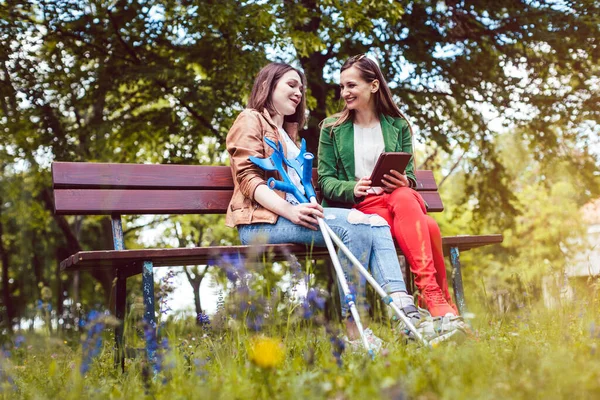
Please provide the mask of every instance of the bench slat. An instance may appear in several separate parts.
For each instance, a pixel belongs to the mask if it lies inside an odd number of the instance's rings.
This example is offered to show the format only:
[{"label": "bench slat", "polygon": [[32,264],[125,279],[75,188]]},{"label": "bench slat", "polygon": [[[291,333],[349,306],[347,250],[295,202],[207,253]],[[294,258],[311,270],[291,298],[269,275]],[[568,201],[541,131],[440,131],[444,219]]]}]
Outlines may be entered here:
[{"label": "bench slat", "polygon": [[224,166],[172,165],[164,164],[132,164],[98,163],[60,162],[53,162],[52,171],[54,188],[91,188],[150,189],[154,188],[179,190],[194,189],[233,189],[233,184],[230,167]]},{"label": "bench slat", "polygon": [[312,259],[319,259],[328,256],[326,248],[317,247],[313,248],[303,245],[280,244],[278,245],[246,246],[219,246],[192,248],[178,248],[156,249],[92,251],[80,251],[61,262],[60,266],[63,271],[94,269],[110,269],[127,266],[134,268],[136,262],[151,261],[155,267],[193,265],[205,265],[211,262],[218,261],[224,254],[242,254],[245,258],[250,260],[261,257],[263,253],[272,254],[274,260],[280,261],[289,259],[290,254],[294,254],[301,263],[306,256]]},{"label": "bench slat", "polygon": [[56,214],[71,215],[134,214],[217,214],[225,213],[232,195],[232,190],[187,190],[183,191],[161,190],[120,190],[108,189],[104,190],[90,189],[54,189]]},{"label": "bench slat", "polygon": [[[145,214],[220,214],[225,213],[232,195],[232,190],[185,190],[177,191],[171,190],[93,189],[54,189],[55,201],[55,213],[62,215],[89,215],[112,214],[138,215]],[[429,212],[438,212],[443,210],[442,202],[438,192],[420,192],[429,206]]]},{"label": "bench slat", "polygon": [[502,243],[503,239],[503,234],[492,234],[490,235],[464,235],[443,237],[443,242],[444,254],[449,254],[450,247],[457,247],[461,251],[466,251],[471,249],[488,245]]},{"label": "bench slat", "polygon": [[[288,260],[290,254],[293,254],[302,262],[305,257],[312,259],[321,259],[330,257],[326,248],[318,247],[311,248],[305,245],[279,244],[277,245],[247,246],[215,246],[191,248],[143,249],[131,250],[81,251],[62,261],[60,265],[62,271],[68,271],[96,269],[113,269],[127,266],[133,269],[139,266],[142,261],[152,261],[155,267],[194,265],[205,265],[211,262],[217,261],[226,254],[242,254],[247,259],[254,259],[264,253],[271,254],[273,260],[279,261]],[[476,236],[463,235],[443,238],[444,253],[448,256],[450,247],[457,247],[461,251],[492,244],[498,244],[502,242],[502,235],[482,235]]]},{"label": "bench slat", "polygon": [[[128,164],[106,163],[54,162],[52,166],[53,183],[55,189],[157,189],[168,190],[233,189],[233,183],[230,167],[224,166],[177,165],[161,164]],[[419,191],[436,191],[437,187],[432,171],[426,170],[416,171]],[[316,167],[313,171],[313,178],[316,182],[317,174]]]}]

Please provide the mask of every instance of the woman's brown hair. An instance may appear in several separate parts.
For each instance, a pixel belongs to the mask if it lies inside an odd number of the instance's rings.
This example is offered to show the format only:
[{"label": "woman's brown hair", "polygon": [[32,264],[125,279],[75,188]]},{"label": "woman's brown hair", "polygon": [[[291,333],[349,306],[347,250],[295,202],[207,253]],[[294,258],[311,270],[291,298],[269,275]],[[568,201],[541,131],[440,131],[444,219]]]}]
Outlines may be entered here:
[{"label": "woman's brown hair", "polygon": [[[362,79],[369,83],[375,80],[379,80],[379,90],[374,94],[375,104],[375,110],[377,115],[382,114],[394,117],[401,117],[408,121],[393,100],[392,94],[382,72],[376,62],[372,60],[364,55],[358,55],[350,58],[343,64],[340,73],[352,67],[357,68]],[[353,120],[354,116],[354,110],[348,110],[346,104],[342,111],[333,115],[334,121],[323,125],[323,127],[335,127],[340,125],[349,120]]]},{"label": "woman's brown hair", "polygon": [[306,108],[306,98],[305,94],[306,88],[306,79],[303,73],[299,70],[285,63],[270,63],[261,69],[256,78],[248,101],[247,108],[251,108],[261,112],[265,108],[271,115],[275,115],[277,111],[274,107],[272,100],[272,94],[277,84],[283,75],[291,70],[297,72],[300,77],[302,84],[302,98],[293,115],[285,116],[284,119],[287,122],[293,122],[298,123],[301,130],[304,125]]}]

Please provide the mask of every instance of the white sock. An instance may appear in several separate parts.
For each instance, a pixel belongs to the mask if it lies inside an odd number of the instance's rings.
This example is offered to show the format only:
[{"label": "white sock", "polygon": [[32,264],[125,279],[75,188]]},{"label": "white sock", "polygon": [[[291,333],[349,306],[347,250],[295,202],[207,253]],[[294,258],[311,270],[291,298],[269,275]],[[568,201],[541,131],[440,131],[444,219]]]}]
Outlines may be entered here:
[{"label": "white sock", "polygon": [[403,308],[407,306],[415,306],[413,297],[406,292],[402,291],[398,291],[398,292],[391,293],[390,296],[394,302],[395,303],[401,308]]}]

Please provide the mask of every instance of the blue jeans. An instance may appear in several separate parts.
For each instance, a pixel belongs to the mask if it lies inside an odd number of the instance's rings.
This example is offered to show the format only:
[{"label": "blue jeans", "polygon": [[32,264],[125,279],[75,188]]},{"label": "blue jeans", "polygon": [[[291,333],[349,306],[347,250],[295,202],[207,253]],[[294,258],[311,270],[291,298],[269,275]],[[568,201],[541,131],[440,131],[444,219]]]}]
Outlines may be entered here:
[{"label": "blue jeans", "polygon": [[[400,291],[406,291],[406,286],[402,274],[389,226],[384,219],[375,214],[368,215],[354,209],[332,208],[324,208],[325,221],[361,263],[366,266],[381,287],[389,294]],[[314,245],[323,248],[326,244],[320,230],[314,231],[294,223],[280,216],[275,224],[264,223],[245,225],[238,225],[238,230],[241,241],[244,245],[250,244],[258,238],[262,238],[261,242],[271,244],[290,243]],[[338,250],[338,256],[346,277],[350,283],[356,284],[358,272],[341,250]],[[342,307],[342,316],[346,316],[349,310],[345,303],[343,294],[340,286],[340,296]],[[364,295],[365,280],[361,275],[358,280],[358,286],[359,294]]]}]

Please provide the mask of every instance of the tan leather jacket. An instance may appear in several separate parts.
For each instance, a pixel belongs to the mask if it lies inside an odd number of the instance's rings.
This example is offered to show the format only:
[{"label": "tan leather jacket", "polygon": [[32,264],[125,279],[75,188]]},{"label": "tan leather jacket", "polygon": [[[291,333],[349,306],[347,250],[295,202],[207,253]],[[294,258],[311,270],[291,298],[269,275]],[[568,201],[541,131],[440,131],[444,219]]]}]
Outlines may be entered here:
[{"label": "tan leather jacket", "polygon": [[[266,209],[254,201],[254,192],[259,185],[265,184],[269,177],[280,178],[278,173],[264,171],[249,160],[250,155],[262,158],[270,156],[274,151],[264,142],[264,136],[268,137],[277,143],[281,142],[285,151],[288,151],[277,127],[266,110],[260,112],[253,109],[246,109],[239,115],[228,133],[226,140],[227,151],[230,155],[230,163],[234,184],[234,193],[227,209],[226,220],[226,225],[232,227],[242,224],[263,223],[273,223],[277,221],[278,215]],[[293,141],[297,139],[298,123],[284,123],[284,129]],[[277,191],[278,195],[285,199],[285,193]]]}]

